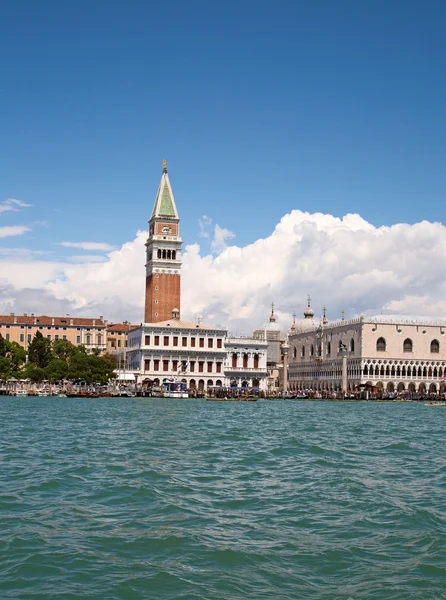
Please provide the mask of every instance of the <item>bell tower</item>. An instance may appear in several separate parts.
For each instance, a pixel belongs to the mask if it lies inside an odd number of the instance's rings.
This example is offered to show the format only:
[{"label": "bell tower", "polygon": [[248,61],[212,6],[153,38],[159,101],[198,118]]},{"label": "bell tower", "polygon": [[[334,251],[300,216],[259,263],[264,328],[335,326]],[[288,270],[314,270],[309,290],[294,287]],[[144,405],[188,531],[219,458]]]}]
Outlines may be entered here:
[{"label": "bell tower", "polygon": [[167,171],[167,162],[163,160],[163,171],[149,224],[149,236],[146,243],[146,285],[144,322],[153,323],[170,320],[174,310],[180,311],[181,249],[182,241],[179,235],[179,218]]}]

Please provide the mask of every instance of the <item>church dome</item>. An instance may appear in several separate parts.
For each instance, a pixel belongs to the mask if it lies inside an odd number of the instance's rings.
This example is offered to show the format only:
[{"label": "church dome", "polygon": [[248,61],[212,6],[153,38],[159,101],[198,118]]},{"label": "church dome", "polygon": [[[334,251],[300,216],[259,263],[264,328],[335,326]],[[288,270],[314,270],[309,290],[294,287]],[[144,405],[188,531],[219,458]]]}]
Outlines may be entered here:
[{"label": "church dome", "polygon": [[314,318],[314,311],[311,307],[311,301],[309,296],[308,299],[308,305],[304,312],[304,319],[300,320],[296,328],[301,331],[314,328],[316,325]]},{"label": "church dome", "polygon": [[269,321],[266,325],[265,328],[266,331],[272,331],[276,332],[280,331],[280,327],[279,326],[276,322],[276,320],[274,312],[274,304],[272,304],[272,309]]}]

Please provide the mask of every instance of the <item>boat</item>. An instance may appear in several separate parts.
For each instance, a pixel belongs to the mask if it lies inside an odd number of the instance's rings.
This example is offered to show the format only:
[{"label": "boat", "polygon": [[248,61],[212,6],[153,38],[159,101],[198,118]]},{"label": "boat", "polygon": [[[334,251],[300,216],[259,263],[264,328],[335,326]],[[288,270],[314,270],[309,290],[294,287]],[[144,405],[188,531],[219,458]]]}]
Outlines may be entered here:
[{"label": "boat", "polygon": [[22,390],[18,391],[16,391],[14,395],[17,397],[28,397],[28,393],[26,391]]},{"label": "boat", "polygon": [[167,379],[163,384],[161,392],[161,396],[164,398],[188,398],[189,396],[186,383],[178,381],[174,379]]},{"label": "boat", "polygon": [[444,402],[429,402],[431,403],[426,403],[423,405],[428,406],[434,406],[438,407],[440,406],[445,407],[446,405],[446,403]]}]

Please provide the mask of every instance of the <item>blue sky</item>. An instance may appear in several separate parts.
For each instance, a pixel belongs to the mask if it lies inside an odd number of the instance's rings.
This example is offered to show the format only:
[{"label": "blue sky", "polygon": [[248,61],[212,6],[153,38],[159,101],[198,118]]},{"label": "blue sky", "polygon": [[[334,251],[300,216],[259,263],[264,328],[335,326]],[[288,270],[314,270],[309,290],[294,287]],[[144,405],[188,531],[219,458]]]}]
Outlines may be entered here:
[{"label": "blue sky", "polygon": [[233,243],[243,245],[269,235],[281,217],[294,208],[339,216],[355,211],[375,225],[442,219],[446,180],[446,80],[445,2],[437,1],[303,1],[147,2],[22,0],[0,4],[0,200],[15,198],[34,206],[20,212],[3,213],[1,225],[27,224],[32,229],[25,236],[3,239],[1,244],[51,251],[56,258],[71,251],[55,244],[64,241],[89,241],[120,245],[146,226],[161,173],[161,159],[167,158],[173,189],[182,219],[182,236],[188,243],[198,239],[198,220],[203,214],[237,234]]}]

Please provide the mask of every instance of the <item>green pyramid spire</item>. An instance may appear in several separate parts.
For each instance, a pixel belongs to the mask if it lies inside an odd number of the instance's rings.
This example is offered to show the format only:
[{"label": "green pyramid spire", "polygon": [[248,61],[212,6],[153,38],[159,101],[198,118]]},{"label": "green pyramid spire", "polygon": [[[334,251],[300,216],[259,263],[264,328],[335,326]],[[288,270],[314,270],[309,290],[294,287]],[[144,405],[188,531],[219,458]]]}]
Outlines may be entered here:
[{"label": "green pyramid spire", "polygon": [[163,172],[154,205],[151,218],[157,217],[179,219],[167,171],[167,165],[166,161],[163,161]]},{"label": "green pyramid spire", "polygon": [[165,182],[164,188],[162,194],[160,206],[159,211],[159,215],[162,216],[176,217],[175,211],[173,205],[168,185],[167,186]]}]

